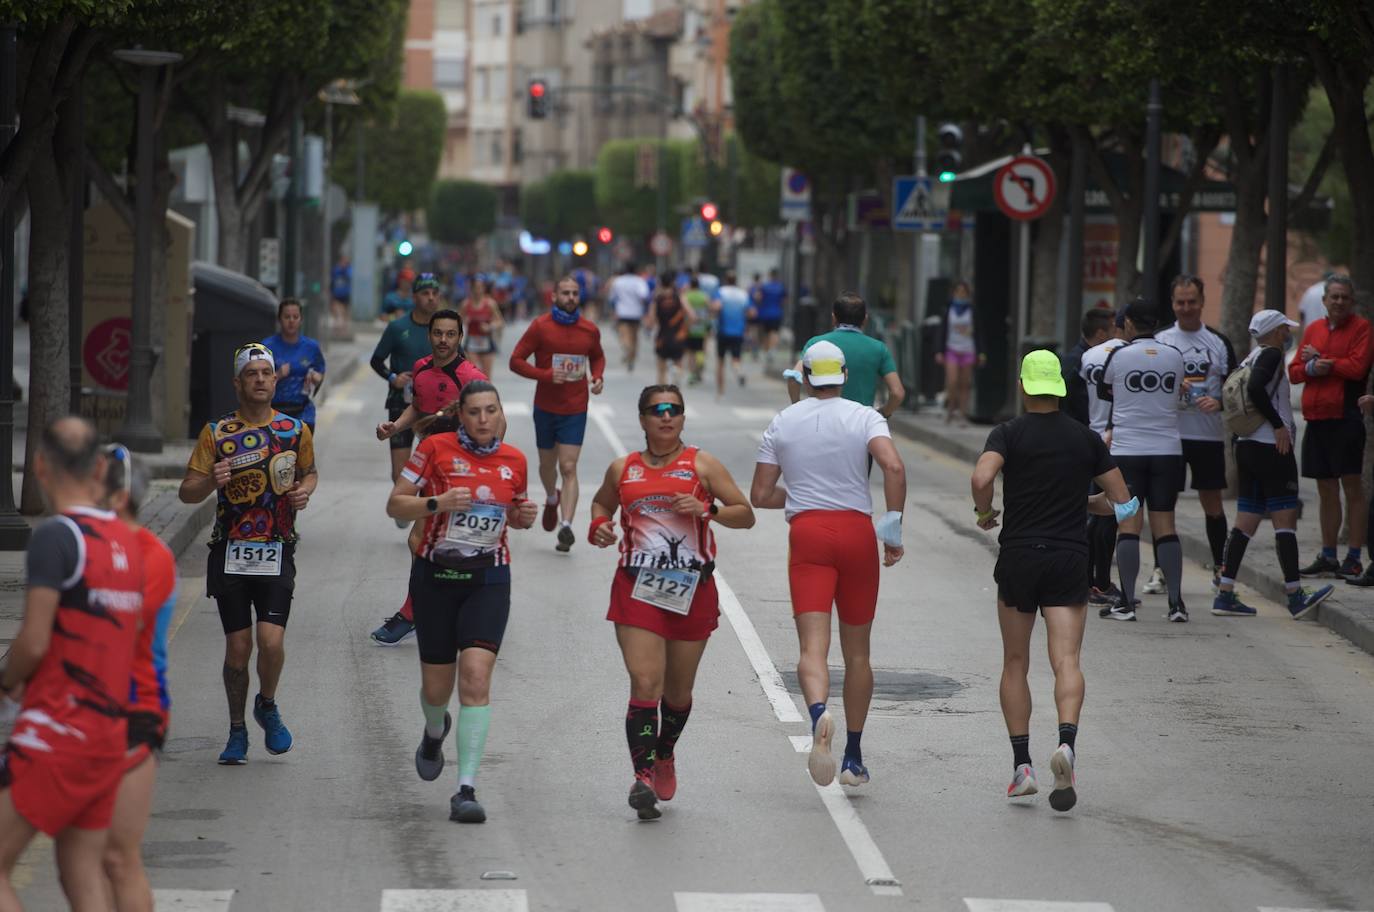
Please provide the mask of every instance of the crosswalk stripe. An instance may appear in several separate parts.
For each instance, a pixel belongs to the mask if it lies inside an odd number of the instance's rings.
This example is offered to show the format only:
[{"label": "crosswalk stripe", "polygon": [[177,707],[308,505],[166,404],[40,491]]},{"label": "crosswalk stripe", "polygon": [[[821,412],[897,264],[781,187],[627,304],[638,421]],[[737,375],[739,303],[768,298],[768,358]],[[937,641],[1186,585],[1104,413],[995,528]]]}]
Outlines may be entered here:
[{"label": "crosswalk stripe", "polygon": [[987,899],[965,898],[964,902],[970,912],[1113,912],[1113,908],[1110,904],[1098,902],[1076,902],[1004,899]]},{"label": "crosswalk stripe", "polygon": [[818,895],[813,894],[757,893],[742,893],[734,894],[675,892],[676,912],[824,912],[824,907]]},{"label": "crosswalk stripe", "polygon": [[402,890],[401,890],[383,890],[380,912],[529,912],[526,890],[521,889]]},{"label": "crosswalk stripe", "polygon": [[227,890],[153,889],[154,908],[159,912],[227,912],[233,899],[234,890]]}]

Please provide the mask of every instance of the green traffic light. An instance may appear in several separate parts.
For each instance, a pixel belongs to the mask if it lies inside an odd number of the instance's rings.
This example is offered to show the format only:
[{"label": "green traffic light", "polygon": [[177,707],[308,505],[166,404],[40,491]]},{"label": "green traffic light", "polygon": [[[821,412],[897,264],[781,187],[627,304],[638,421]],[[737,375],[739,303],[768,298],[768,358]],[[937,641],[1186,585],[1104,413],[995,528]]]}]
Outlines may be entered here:
[{"label": "green traffic light", "polygon": [[397,253],[401,256],[409,256],[413,251],[413,244],[408,240],[403,240],[397,244]]},{"label": "green traffic light", "polygon": [[938,181],[942,183],[949,183],[955,181],[957,176],[953,171],[946,170],[940,172],[938,175]]}]

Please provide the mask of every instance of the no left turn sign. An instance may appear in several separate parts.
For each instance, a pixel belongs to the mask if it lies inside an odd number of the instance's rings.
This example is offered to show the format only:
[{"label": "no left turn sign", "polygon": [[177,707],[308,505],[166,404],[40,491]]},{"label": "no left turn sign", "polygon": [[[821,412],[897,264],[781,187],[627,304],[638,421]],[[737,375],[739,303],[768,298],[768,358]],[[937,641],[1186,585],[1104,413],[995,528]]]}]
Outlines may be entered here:
[{"label": "no left turn sign", "polygon": [[994,196],[999,209],[1011,219],[1023,221],[1039,219],[1049,210],[1056,192],[1054,176],[1048,165],[1039,158],[1028,156],[1018,156],[998,170],[994,179]]}]

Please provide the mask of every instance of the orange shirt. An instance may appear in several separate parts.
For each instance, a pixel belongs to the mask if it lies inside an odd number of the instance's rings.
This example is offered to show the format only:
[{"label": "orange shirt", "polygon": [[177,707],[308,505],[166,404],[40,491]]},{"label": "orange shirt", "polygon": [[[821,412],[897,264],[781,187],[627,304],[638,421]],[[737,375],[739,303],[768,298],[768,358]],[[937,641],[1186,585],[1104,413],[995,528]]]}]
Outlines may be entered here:
[{"label": "orange shirt", "polygon": [[471,492],[474,505],[464,513],[436,513],[426,519],[417,555],[445,566],[463,569],[508,565],[510,561],[506,530],[508,511],[512,505],[525,499],[527,483],[527,463],[523,453],[504,442],[496,452],[486,456],[476,455],[462,445],[455,434],[446,433],[428,437],[419,444],[402,471],[402,477],[419,487],[423,496],[437,496],[450,489],[465,488]]}]

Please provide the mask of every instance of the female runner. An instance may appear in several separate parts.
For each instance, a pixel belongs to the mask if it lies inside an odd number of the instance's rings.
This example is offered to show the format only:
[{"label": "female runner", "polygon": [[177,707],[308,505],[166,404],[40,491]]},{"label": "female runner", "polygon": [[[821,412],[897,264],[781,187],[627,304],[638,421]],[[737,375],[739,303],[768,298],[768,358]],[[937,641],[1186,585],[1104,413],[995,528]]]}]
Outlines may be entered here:
[{"label": "female runner", "polygon": [[640,422],[646,437],[646,448],[613,461],[593,502],[589,541],[603,549],[618,542],[611,518],[619,507],[624,536],[620,543],[621,560],[613,581],[608,619],[612,620],[632,686],[625,728],[635,776],[628,800],[643,821],[661,816],[656,800],[670,801],[676,790],[674,748],[690,713],[695,675],[709,636],[718,624],[718,594],[712,575],[716,550],[711,523],[744,530],[754,525],[753,510],[729,473],[714,456],[682,442],[685,402],[676,385],[646,386],[639,398]]},{"label": "female runner", "polygon": [[485,375],[491,377],[495,354],[497,350],[495,336],[504,326],[501,310],[495,299],[488,294],[486,282],[481,276],[473,276],[469,297],[460,306],[459,311],[463,319],[466,352],[471,356]]},{"label": "female runner", "polygon": [[490,680],[508,618],[510,603],[510,561],[506,528],[529,529],[537,515],[537,506],[526,499],[527,463],[522,453],[496,436],[505,419],[496,388],[484,380],[465,384],[459,397],[459,426],[456,434],[438,434],[425,438],[417,447],[394,486],[387,505],[388,516],[405,521],[426,520],[411,570],[410,587],[421,666],[421,707],[426,725],[415,758],[417,772],[426,782],[438,778],[444,766],[443,742],[453,722],[447,710],[457,680],[460,703],[456,739],[460,790],[450,798],[450,820],[465,823],[484,823],[487,814],[475,796],[475,780],[486,742],[490,718]]}]

